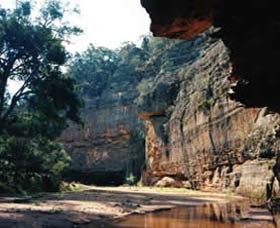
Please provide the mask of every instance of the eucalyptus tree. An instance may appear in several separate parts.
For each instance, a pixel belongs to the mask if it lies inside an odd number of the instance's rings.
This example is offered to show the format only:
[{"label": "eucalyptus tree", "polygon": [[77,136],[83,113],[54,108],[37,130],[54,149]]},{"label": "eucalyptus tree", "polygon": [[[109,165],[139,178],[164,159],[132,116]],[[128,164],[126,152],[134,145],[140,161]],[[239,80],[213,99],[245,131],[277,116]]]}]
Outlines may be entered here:
[{"label": "eucalyptus tree", "polygon": [[[15,10],[8,10],[0,7],[0,191],[2,186],[17,190],[38,187],[39,190],[43,186],[58,186],[60,174],[63,169],[69,163],[69,159],[61,145],[57,144],[54,140],[67,125],[68,121],[80,122],[79,113],[80,101],[75,91],[75,81],[63,74],[63,67],[69,58],[65,45],[71,36],[79,34],[81,30],[64,22],[63,18],[65,11],[60,2],[52,0],[46,2],[45,7],[41,9],[39,14],[34,14],[33,9],[29,1],[19,3]],[[16,81],[20,85],[17,91],[12,94],[9,90],[9,83]]]},{"label": "eucalyptus tree", "polygon": [[[0,9],[0,128],[2,132],[13,122],[19,113],[17,110],[20,105],[24,105],[25,109],[42,116],[54,123],[60,122],[61,128],[67,119],[78,121],[78,110],[79,102],[74,90],[74,81],[66,77],[62,72],[62,66],[66,63],[68,56],[64,44],[69,36],[82,32],[79,28],[62,23],[64,10],[59,2],[55,1],[48,1],[45,8],[41,9],[40,14],[35,20],[32,14],[32,10],[30,2],[22,2],[17,9],[13,10]],[[21,85],[14,94],[10,94],[8,90],[8,83],[12,81],[18,81]]]}]

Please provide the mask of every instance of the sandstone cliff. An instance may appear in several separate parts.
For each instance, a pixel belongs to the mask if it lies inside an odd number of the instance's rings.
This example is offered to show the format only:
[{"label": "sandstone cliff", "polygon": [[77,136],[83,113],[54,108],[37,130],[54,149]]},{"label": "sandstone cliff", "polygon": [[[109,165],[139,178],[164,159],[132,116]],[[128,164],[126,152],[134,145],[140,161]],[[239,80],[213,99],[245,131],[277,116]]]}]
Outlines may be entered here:
[{"label": "sandstone cliff", "polygon": [[198,34],[213,25],[218,29],[215,36],[221,38],[225,44],[230,50],[230,56],[233,66],[233,70],[230,78],[233,80],[238,80],[233,89],[232,98],[252,107],[258,106],[259,107],[267,106],[275,110],[279,111],[279,101],[280,93],[279,91],[280,81],[278,77],[280,69],[277,64],[280,54],[280,46],[278,41],[280,36],[280,19],[276,1],[268,1],[258,0],[254,1],[232,0],[207,0],[203,1],[197,0],[141,0],[142,5],[145,7],[150,16],[152,21],[151,30],[155,36],[186,39]]},{"label": "sandstone cliff", "polygon": [[172,65],[166,72],[155,75],[155,80],[149,91],[143,98],[144,102],[141,106],[140,117],[146,120],[146,165],[142,178],[145,185],[169,186],[168,178],[172,178],[175,185],[196,189],[220,191],[224,190],[233,191],[259,199],[270,198],[272,194],[277,195],[280,187],[278,183],[279,177],[279,115],[271,113],[266,109],[252,108],[246,108],[240,103],[230,100],[227,94],[230,84],[226,78],[231,72],[228,53],[222,41],[214,41],[204,34],[184,43],[184,47],[178,49],[191,53],[195,57],[190,60],[185,59],[184,63],[178,63],[175,58]]},{"label": "sandstone cliff", "polygon": [[[71,170],[67,175],[67,179],[80,181],[84,183],[107,185],[116,185],[124,183],[131,174],[135,178],[139,178],[141,174],[141,170],[144,160],[144,139],[141,133],[144,126],[142,121],[138,119],[137,107],[133,100],[140,94],[136,88],[140,79],[130,63],[131,59],[127,55],[133,55],[136,59],[141,53],[137,52],[138,48],[134,47],[126,53],[122,55],[121,59],[117,61],[117,65],[107,76],[105,71],[100,73],[101,63],[97,63],[97,71],[93,72],[92,66],[100,50],[94,48],[92,51],[92,56],[86,54],[86,58],[90,57],[88,65],[81,65],[86,73],[81,77],[89,77],[86,83],[78,80],[81,84],[83,82],[81,95],[85,101],[85,106],[82,112],[82,118],[85,126],[71,126],[64,132],[60,139],[64,144],[66,150],[72,159]],[[102,59],[106,57],[108,53],[104,53],[100,58]],[[79,57],[77,61],[81,60],[85,61],[85,58]],[[110,67],[106,65],[105,70]]]},{"label": "sandstone cliff", "polygon": [[[279,195],[280,166],[279,155],[279,115],[272,113],[266,108],[247,108],[242,104],[229,99],[228,92],[231,86],[227,78],[232,70],[227,49],[222,41],[211,38],[211,34],[216,31],[211,28],[205,33],[195,37],[189,41],[148,38],[144,39],[141,48],[130,44],[118,52],[120,59],[111,73],[101,79],[93,80],[94,92],[90,88],[89,95],[85,95],[86,101],[83,118],[85,123],[85,128],[72,127],[66,131],[62,137],[67,149],[73,160],[71,177],[76,177],[90,183],[102,180],[100,184],[108,184],[111,180],[118,184],[125,182],[125,178],[132,174],[139,177],[143,167],[142,180],[145,185],[172,186],[215,191],[232,191],[261,200]],[[144,131],[146,143],[145,148],[141,137]]]},{"label": "sandstone cliff", "polygon": [[[67,151],[72,159],[71,171],[67,176],[73,179],[88,183],[110,184],[111,183],[120,184],[125,182],[127,178],[132,182],[141,177],[141,169],[143,168],[145,151],[144,144],[144,121],[138,118],[139,112],[137,107],[143,107],[149,96],[150,88],[157,79],[159,84],[163,80],[168,83],[156,92],[163,100],[152,106],[149,112],[163,106],[165,110],[171,106],[179,88],[178,78],[173,77],[172,69],[178,69],[186,63],[192,62],[197,58],[198,52],[192,52],[193,43],[198,45],[202,50],[204,35],[190,42],[148,37],[144,38],[141,47],[128,43],[118,51],[114,51],[102,48],[89,47],[86,53],[78,55],[69,73],[78,81],[81,95],[85,101],[85,107],[82,111],[83,115],[84,127],[72,126],[64,132],[60,140],[64,143]],[[176,66],[172,63],[176,61]],[[182,56],[178,57],[181,52]]]}]

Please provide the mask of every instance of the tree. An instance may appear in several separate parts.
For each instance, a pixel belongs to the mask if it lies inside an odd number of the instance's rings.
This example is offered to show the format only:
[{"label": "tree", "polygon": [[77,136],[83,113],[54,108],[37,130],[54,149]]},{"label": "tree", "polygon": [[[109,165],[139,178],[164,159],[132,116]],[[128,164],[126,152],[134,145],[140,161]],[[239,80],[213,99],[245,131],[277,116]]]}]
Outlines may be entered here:
[{"label": "tree", "polygon": [[[35,190],[44,190],[57,189],[60,181],[61,171],[69,164],[69,159],[61,145],[53,141],[67,125],[69,120],[80,123],[79,110],[81,103],[75,91],[75,81],[65,75],[62,71],[63,65],[67,62],[69,55],[63,45],[71,35],[79,34],[82,30],[63,22],[64,9],[58,1],[50,0],[40,12],[39,18],[33,19],[30,2],[21,2],[16,10],[12,11],[0,8],[0,192],[2,185],[9,189],[19,190]],[[17,81],[21,83],[21,87],[13,94],[9,94],[8,85],[9,81]]]},{"label": "tree", "polygon": [[92,45],[90,45],[84,53],[80,54],[76,54],[72,61],[70,65],[69,72],[70,77],[76,80],[79,87],[79,90],[83,96],[90,96],[88,97],[96,96],[100,96],[107,83],[110,76],[114,73],[117,68],[120,59],[116,52],[112,50],[102,47],[97,48]]},{"label": "tree", "polygon": [[[56,123],[61,121],[60,125],[68,119],[79,121],[77,113],[79,104],[78,99],[74,92],[74,81],[63,74],[60,67],[66,63],[68,55],[63,44],[69,35],[76,34],[80,32],[78,28],[69,26],[65,24],[57,26],[63,17],[63,10],[58,1],[49,1],[45,8],[41,10],[41,15],[36,20],[32,20],[31,13],[31,7],[29,2],[23,2],[15,11],[10,11],[0,8],[0,129],[1,133],[12,123],[18,114],[16,110],[24,104],[27,109],[31,112],[35,112]],[[8,87],[8,83],[12,80],[20,81],[23,84],[15,94],[9,94]]]}]

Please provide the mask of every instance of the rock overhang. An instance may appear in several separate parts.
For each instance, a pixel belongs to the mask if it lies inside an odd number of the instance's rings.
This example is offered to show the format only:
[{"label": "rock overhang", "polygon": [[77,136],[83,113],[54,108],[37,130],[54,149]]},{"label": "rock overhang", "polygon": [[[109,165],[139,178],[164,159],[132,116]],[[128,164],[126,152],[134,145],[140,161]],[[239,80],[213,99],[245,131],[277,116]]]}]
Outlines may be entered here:
[{"label": "rock overhang", "polygon": [[280,42],[278,41],[280,37],[280,17],[277,8],[277,1],[247,0],[249,1],[233,0],[226,1],[219,0],[141,0],[142,5],[147,11],[151,18],[151,30],[155,36],[173,38],[188,39],[206,30],[212,25],[220,29],[213,35],[217,38],[221,38],[229,50],[232,64],[232,75],[228,78],[235,80],[232,89],[231,98],[241,102],[247,106],[252,107],[261,107],[266,106],[278,111],[280,107],[278,99],[280,96],[280,90],[278,89],[280,85],[278,61],[280,58]]}]

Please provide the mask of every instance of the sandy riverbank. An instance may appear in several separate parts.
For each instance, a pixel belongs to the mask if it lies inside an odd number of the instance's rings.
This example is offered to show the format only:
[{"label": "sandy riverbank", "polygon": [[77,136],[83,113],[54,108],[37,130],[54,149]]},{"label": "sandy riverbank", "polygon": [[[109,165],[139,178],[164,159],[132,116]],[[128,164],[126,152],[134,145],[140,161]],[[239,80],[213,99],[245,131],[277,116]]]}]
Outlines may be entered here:
[{"label": "sandy riverbank", "polygon": [[[10,198],[4,197],[0,198],[0,227],[53,227],[81,227],[86,224],[95,222],[100,224],[99,228],[107,221],[125,216],[134,213],[145,213],[157,210],[169,209],[173,207],[188,206],[197,206],[212,202],[224,203],[230,200],[239,201],[244,199],[232,196],[230,198],[224,194],[214,194],[189,191],[155,189],[149,188],[123,187],[111,188],[85,187],[82,191],[57,194],[47,194],[41,197],[23,198]],[[268,213],[266,218],[270,218]]]}]

